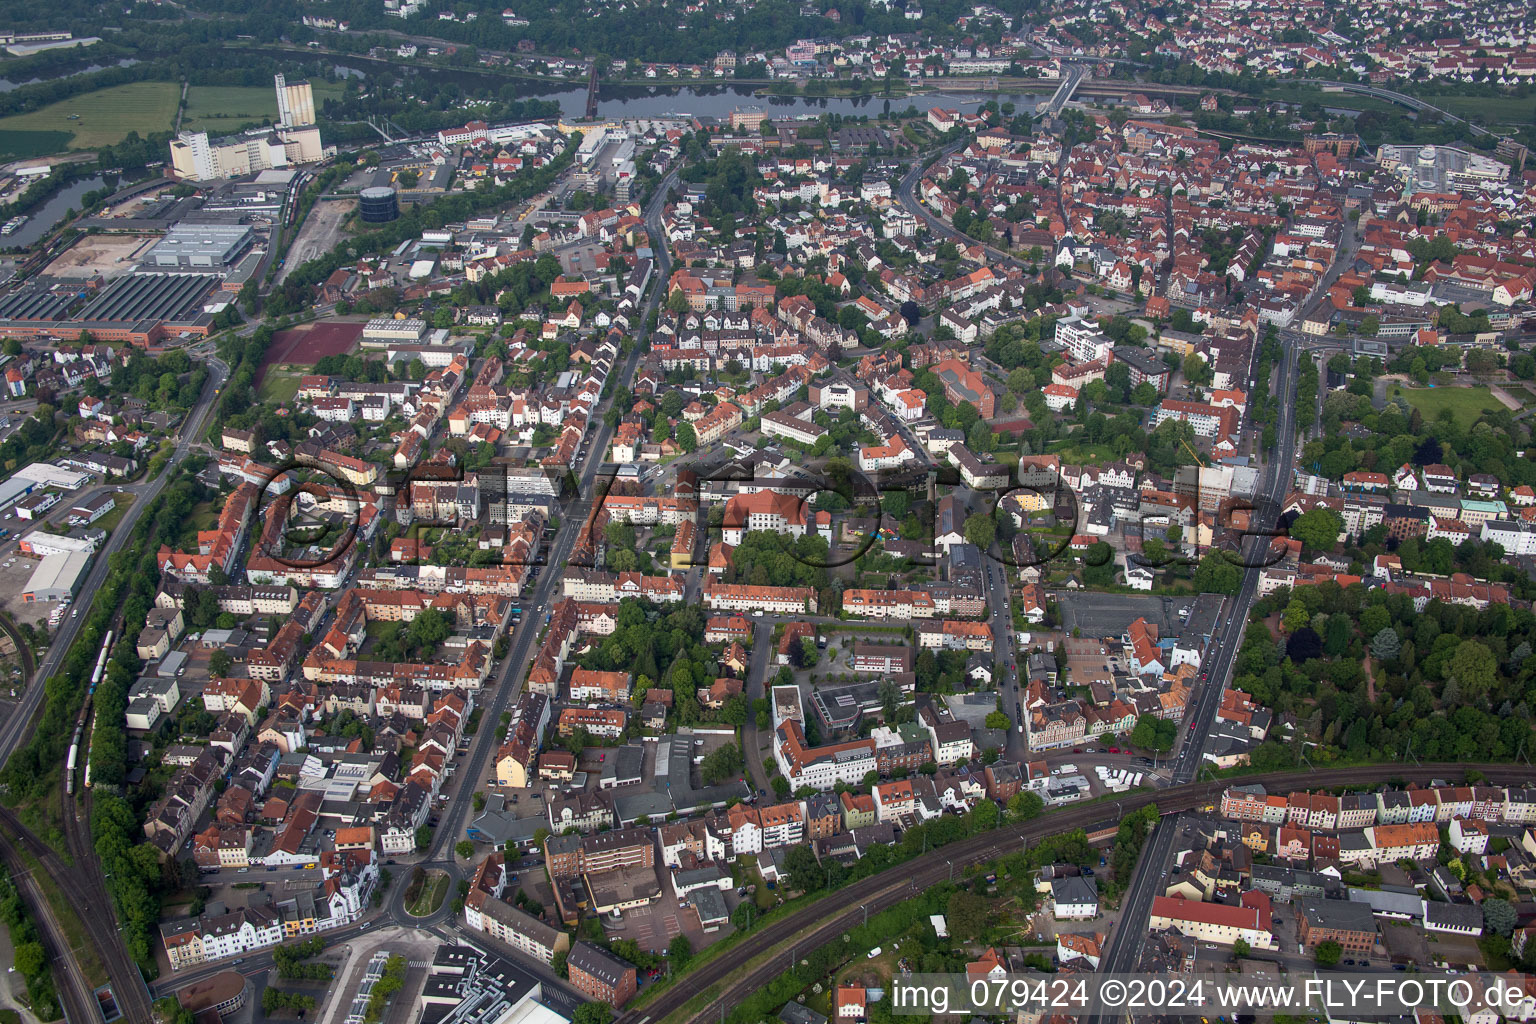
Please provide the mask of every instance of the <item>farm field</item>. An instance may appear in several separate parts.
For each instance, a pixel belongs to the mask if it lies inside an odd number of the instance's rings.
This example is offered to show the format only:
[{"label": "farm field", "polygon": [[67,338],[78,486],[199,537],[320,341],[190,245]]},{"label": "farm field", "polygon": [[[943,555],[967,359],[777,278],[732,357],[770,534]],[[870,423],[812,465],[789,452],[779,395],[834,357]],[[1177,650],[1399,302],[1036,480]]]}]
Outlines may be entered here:
[{"label": "farm field", "polygon": [[[206,131],[213,135],[232,134],[243,126],[277,120],[277,104],[273,86],[210,86],[194,85],[189,88],[181,125],[184,130]],[[316,107],[320,106],[324,99],[340,96],[341,87],[323,82],[312,83]]]},{"label": "farm field", "polygon": [[68,146],[71,136],[69,132],[17,130],[0,130],[0,161],[22,160],[45,156],[64,151]]},{"label": "farm field", "polygon": [[0,148],[6,145],[29,144],[34,151],[31,156],[48,155],[37,149],[48,141],[39,136],[47,136],[55,145],[49,152],[61,152],[67,149],[90,149],[118,143],[132,130],[142,136],[171,129],[179,99],[179,85],[169,82],[138,82],[116,86],[79,95],[26,113],[0,118]]},{"label": "farm field", "polygon": [[1495,411],[1505,408],[1491,393],[1486,386],[1469,387],[1408,388],[1395,386],[1391,391],[1392,398],[1400,395],[1429,422],[1437,420],[1442,410],[1450,409],[1460,425],[1468,429],[1484,411]]}]

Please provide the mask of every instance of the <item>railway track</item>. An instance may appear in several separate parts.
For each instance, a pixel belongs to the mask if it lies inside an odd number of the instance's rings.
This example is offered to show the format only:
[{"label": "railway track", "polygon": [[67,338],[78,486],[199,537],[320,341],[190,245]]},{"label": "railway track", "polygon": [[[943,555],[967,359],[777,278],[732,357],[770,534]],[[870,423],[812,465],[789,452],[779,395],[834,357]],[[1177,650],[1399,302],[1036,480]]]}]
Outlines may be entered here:
[{"label": "railway track", "polygon": [[72,954],[67,937],[33,876],[32,869],[20,858],[16,844],[0,829],[0,860],[4,861],[17,888],[31,915],[48,962],[56,967],[53,971],[54,985],[66,1022],[91,1022],[99,1018],[93,1015],[94,994]]},{"label": "railway track", "polygon": [[[834,897],[841,908],[829,914],[825,903],[812,904],[749,935],[731,956],[714,959],[688,975],[649,1004],[622,1015],[618,1024],[650,1024],[669,1018],[696,997],[728,979],[741,965],[773,948],[793,942],[784,956],[775,955],[727,984],[694,1013],[680,1020],[717,1021],[746,995],[763,987],[793,965],[794,951],[831,942],[862,921],[866,914],[880,912],[931,886],[945,882],[966,866],[991,859],[1047,836],[1082,828],[1116,816],[1110,804],[1098,802],[1053,813],[956,842],[840,890]],[[1493,784],[1522,782],[1536,775],[1536,769],[1524,766],[1475,764],[1432,764],[1278,772],[1127,794],[1117,801],[1121,815],[1156,802],[1162,814],[1183,813],[1215,802],[1226,787],[1234,783],[1263,785],[1272,792],[1401,781],[1426,783],[1436,779],[1461,779],[1469,771],[1479,771]]]},{"label": "railway track", "polygon": [[80,921],[107,972],[113,993],[127,1021],[151,1020],[151,1005],[141,973],[128,955],[117,929],[111,900],[94,862],[95,855],[87,831],[76,817],[72,801],[66,797],[63,816],[66,843],[76,866],[65,865],[54,850],[31,833],[10,809],[0,805],[0,825],[18,847],[36,859]]}]

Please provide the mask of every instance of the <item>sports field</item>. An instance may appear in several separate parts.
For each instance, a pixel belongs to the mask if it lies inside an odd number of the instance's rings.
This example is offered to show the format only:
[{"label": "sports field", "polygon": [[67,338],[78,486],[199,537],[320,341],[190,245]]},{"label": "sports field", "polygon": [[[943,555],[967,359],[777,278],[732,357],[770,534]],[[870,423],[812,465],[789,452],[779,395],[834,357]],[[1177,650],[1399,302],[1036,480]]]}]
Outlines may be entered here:
[{"label": "sports field", "polygon": [[[179,85],[169,82],[136,82],[86,93],[26,113],[0,118],[0,148],[18,144],[9,140],[19,137],[19,144],[30,144],[33,151],[27,156],[39,156],[68,149],[90,149],[118,143],[132,130],[145,137],[153,132],[167,131],[172,127],[180,93]],[[37,147],[53,142],[53,148],[44,153]],[[51,139],[38,138],[40,133],[47,133]]]},{"label": "sports field", "polygon": [[349,353],[361,336],[365,324],[357,322],[327,322],[305,325],[276,332],[269,347],[264,365],[291,364],[311,366],[323,356]]},{"label": "sports field", "polygon": [[1491,393],[1487,387],[1393,388],[1392,398],[1399,394],[1428,421],[1432,422],[1437,420],[1442,410],[1450,408],[1459,424],[1465,428],[1470,428],[1484,411],[1495,411],[1505,408]]}]

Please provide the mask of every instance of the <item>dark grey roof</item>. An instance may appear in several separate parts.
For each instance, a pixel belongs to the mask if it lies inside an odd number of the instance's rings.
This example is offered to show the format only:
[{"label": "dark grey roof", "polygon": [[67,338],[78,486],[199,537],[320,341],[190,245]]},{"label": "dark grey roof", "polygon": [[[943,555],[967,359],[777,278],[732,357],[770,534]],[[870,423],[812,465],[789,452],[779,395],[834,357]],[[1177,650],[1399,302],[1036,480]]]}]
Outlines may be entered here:
[{"label": "dark grey roof", "polygon": [[584,941],[579,941],[571,949],[567,958],[567,968],[576,969],[610,986],[618,986],[627,973],[635,970],[633,965],[602,949]]}]

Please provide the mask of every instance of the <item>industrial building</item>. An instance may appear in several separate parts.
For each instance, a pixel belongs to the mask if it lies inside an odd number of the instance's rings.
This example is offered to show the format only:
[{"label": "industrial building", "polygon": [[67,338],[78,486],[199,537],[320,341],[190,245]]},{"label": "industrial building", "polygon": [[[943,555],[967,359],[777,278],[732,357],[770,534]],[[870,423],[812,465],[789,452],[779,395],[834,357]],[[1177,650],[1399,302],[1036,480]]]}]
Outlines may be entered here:
[{"label": "industrial building", "polygon": [[13,478],[22,478],[68,490],[75,490],[91,480],[90,473],[42,462],[35,462],[17,469],[13,474]]},{"label": "industrial building", "polygon": [[126,276],[115,281],[81,312],[81,319],[87,321],[123,321],[134,323],[150,320],[163,321],[193,320],[200,312],[204,299],[215,282],[208,275],[176,273],[144,273]]},{"label": "industrial building", "polygon": [[318,127],[310,126],[299,128],[258,128],[217,140],[210,140],[206,132],[183,131],[169,143],[173,173],[181,180],[204,181],[247,175],[270,169],[315,162],[334,155],[334,147],[324,147]]},{"label": "industrial building", "polygon": [[307,81],[287,83],[283,74],[277,73],[274,80],[278,105],[278,124],[283,127],[301,127],[315,124],[316,120],[312,89]]},{"label": "industrial building", "polygon": [[52,320],[63,316],[73,299],[73,291],[53,290],[45,284],[34,282],[0,298],[0,320]]},{"label": "industrial building", "polygon": [[58,467],[45,463],[32,463],[17,470],[8,478],[0,483],[0,512],[9,509],[41,487],[52,486],[68,491],[76,490],[90,480],[90,474]]},{"label": "industrial building", "polygon": [[1384,169],[1394,173],[1411,187],[1420,191],[1441,192],[1476,190],[1505,183],[1510,179],[1511,166],[1487,156],[1456,147],[1427,145],[1382,145],[1378,152],[1378,161]]},{"label": "industrial building", "polygon": [[212,325],[213,314],[204,310],[205,300],[220,281],[216,275],[204,273],[151,273],[135,273],[115,280],[78,315],[68,319],[0,319],[0,337],[31,339],[46,335],[70,340],[88,331],[96,341],[123,342],[146,347],[169,335],[206,336]]},{"label": "industrial building", "polygon": [[391,343],[418,343],[425,334],[427,329],[426,321],[418,318],[396,319],[386,317],[373,319],[366,324],[362,333],[362,346],[375,348],[389,347]]},{"label": "industrial building", "polygon": [[147,255],[145,264],[160,268],[220,269],[233,263],[251,246],[254,236],[251,227],[235,224],[193,224],[181,223],[172,227],[161,241],[154,246]]},{"label": "industrial building", "polygon": [[274,80],[279,115],[277,127],[257,128],[221,139],[211,140],[206,132],[182,131],[170,143],[171,164],[176,177],[194,181],[207,181],[225,177],[235,177],[322,160],[334,155],[334,147],[325,147],[316,124],[312,89],[308,82],[288,84],[279,73]]},{"label": "industrial building", "polygon": [[373,186],[362,190],[359,194],[360,204],[360,219],[366,223],[386,223],[399,218],[399,208],[396,190],[386,186]]},{"label": "industrial building", "polygon": [[82,551],[47,555],[41,560],[28,581],[22,593],[24,603],[55,602],[72,597],[90,561],[90,556]]}]

